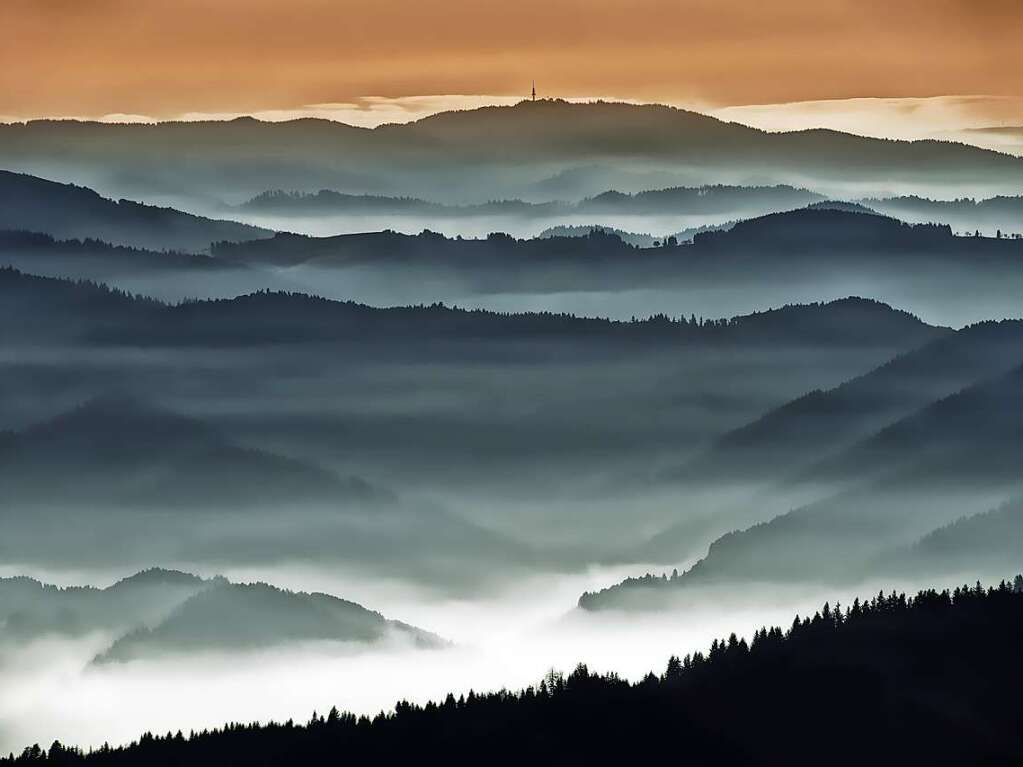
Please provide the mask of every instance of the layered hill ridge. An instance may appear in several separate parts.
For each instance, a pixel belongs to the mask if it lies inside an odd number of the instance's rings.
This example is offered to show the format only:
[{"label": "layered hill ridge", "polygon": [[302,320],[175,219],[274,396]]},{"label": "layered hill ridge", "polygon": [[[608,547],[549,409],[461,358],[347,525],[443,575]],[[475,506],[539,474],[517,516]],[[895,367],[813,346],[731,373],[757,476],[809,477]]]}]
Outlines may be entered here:
[{"label": "layered hill ridge", "polygon": [[111,200],[86,187],[56,182],[30,175],[0,170],[0,230],[26,230],[46,233],[59,239],[102,240],[113,244],[157,251],[172,250],[194,253],[208,252],[212,242],[246,240],[269,236],[270,231],[230,221],[220,221],[190,214],[166,207],[157,207],[127,200]]},{"label": "layered hill ridge", "polygon": [[14,435],[0,453],[0,474],[11,498],[23,504],[98,503],[141,508],[168,507],[187,509],[269,504],[355,500],[371,502],[377,492],[359,480],[342,480],[328,471],[294,460],[239,446],[207,424],[125,394],[106,394]]},{"label": "layered hill ridge", "polygon": [[389,641],[402,642],[423,649],[443,647],[446,643],[437,636],[403,623],[391,620],[356,603],[321,593],[305,593],[283,590],[264,583],[238,584],[220,580],[194,594],[180,604],[163,620],[151,627],[142,627],[122,636],[96,658],[95,663],[109,663],[211,651],[234,653],[304,642],[339,642],[368,645]]},{"label": "layered hill ridge", "polygon": [[788,270],[845,268],[854,274],[856,269],[882,272],[944,264],[975,268],[1011,267],[1018,270],[1023,262],[1023,240],[955,236],[947,224],[910,224],[864,209],[840,207],[830,204],[788,210],[739,221],[729,228],[695,233],[693,241],[670,247],[636,248],[615,235],[593,226],[586,237],[550,237],[520,240],[496,232],[485,239],[450,239],[427,230],[418,235],[381,232],[320,237],[283,233],[258,241],[218,244],[214,250],[216,256],[241,263],[287,266],[311,265],[336,268],[396,265],[455,269],[469,274],[514,267],[538,270],[569,266],[577,267],[580,279],[592,270],[614,268],[619,275],[655,279],[709,276],[718,277],[783,274]]},{"label": "layered hill ridge", "polygon": [[[1023,486],[1017,470],[1023,455],[1016,436],[1023,427],[1023,367],[1016,356],[1016,366],[1006,373],[975,383],[900,418],[873,434],[806,469],[791,482],[821,488],[818,500],[752,526],[723,535],[712,542],[705,556],[683,574],[669,580],[647,577],[629,579],[600,593],[583,595],[579,604],[586,609],[603,609],[671,597],[672,591],[694,584],[796,582],[810,578],[830,582],[855,582],[867,576],[888,550],[921,538],[933,544],[949,534],[929,532],[963,517],[981,512],[1002,500],[1017,497]],[[1015,514],[1008,512],[996,517],[977,517],[998,528],[1003,521],[1015,522]],[[976,547],[970,552],[977,567],[980,554]],[[1004,556],[996,546],[992,556]],[[1015,530],[1011,525],[1003,525],[1004,532]]]},{"label": "layered hill ridge", "polygon": [[[692,536],[706,535],[706,529],[739,528],[714,540],[705,558],[668,586],[718,582],[790,581],[804,577],[846,580],[864,577],[877,557],[896,572],[940,570],[939,558],[907,553],[904,568],[884,550],[908,543],[961,516],[982,512],[1019,492],[1017,439],[1023,416],[1023,367],[1023,324],[1019,321],[984,322],[933,341],[833,390],[812,392],[719,439],[713,448],[679,471],[678,478],[688,484],[759,483],[759,489],[705,520],[686,521],[658,535],[647,548],[658,556],[683,549]],[[666,593],[661,580],[640,578],[583,601],[584,606],[627,605],[649,587]],[[983,557],[975,546],[970,561],[977,568]],[[1015,540],[1006,526],[1007,540]]]},{"label": "layered hill ridge", "polygon": [[679,472],[685,478],[714,477],[780,478],[802,472],[808,462],[819,460],[822,452],[838,450],[933,402],[980,381],[1008,372],[1023,358],[1023,320],[982,322],[936,339],[832,390],[810,392],[719,438],[711,449]]},{"label": "layered hill ridge", "polygon": [[877,567],[894,574],[928,572],[988,572],[1018,562],[1023,548],[1023,498],[1016,498],[994,509],[959,519],[924,536],[910,546],[900,548],[880,558]]},{"label": "layered hill ridge", "polygon": [[[320,237],[282,232],[204,241],[214,258],[109,246],[97,241],[47,240],[60,237],[64,222],[36,222],[43,233],[9,232],[0,237],[0,262],[37,274],[104,280],[122,288],[171,300],[231,296],[262,289],[289,289],[347,298],[355,294],[376,305],[449,302],[502,306],[522,302],[529,308],[555,304],[582,306],[585,313],[629,316],[620,303],[631,304],[640,292],[653,291],[659,308],[670,305],[662,294],[678,294],[678,303],[696,303],[706,316],[708,290],[721,294],[731,315],[756,306],[785,304],[860,292],[958,326],[984,318],[964,297],[975,291],[991,296],[992,316],[1007,315],[1023,279],[1023,238],[955,236],[948,224],[906,224],[857,205],[827,201],[746,219],[722,226],[697,226],[670,238],[629,238],[630,243],[598,226],[590,226],[583,236],[518,239],[495,232],[481,239],[443,236],[427,230],[415,236],[388,230]],[[619,206],[714,204],[715,198],[764,193],[769,197],[811,194],[785,186],[752,191],[728,186],[603,196],[587,204]],[[130,240],[133,223],[129,221],[122,240]],[[116,242],[119,224],[115,224],[110,237]],[[204,229],[203,238],[221,235]]]},{"label": "layered hill ridge", "polygon": [[[606,320],[553,313],[504,313],[476,309],[468,310],[440,305],[376,308],[350,301],[334,301],[305,294],[267,291],[226,299],[191,301],[169,304],[111,289],[94,283],[32,276],[10,269],[0,269],[0,295],[5,298],[0,314],[9,343],[66,339],[92,343],[209,345],[346,341],[364,343],[372,339],[406,341],[422,338],[451,339],[577,337],[581,339],[654,343],[748,345],[771,343],[790,345],[829,343],[841,346],[884,346],[897,337],[899,346],[909,349],[950,332],[928,324],[909,313],[875,300],[853,297],[827,302],[787,306],[719,320],[674,319],[663,316],[631,321]],[[46,306],[45,321],[38,321],[38,308]]]},{"label": "layered hill ridge", "polygon": [[208,581],[192,574],[161,568],[151,568],[120,580],[107,587],[77,586],[60,587],[25,577],[0,578],[0,638],[28,641],[45,636],[78,636],[97,631],[123,632],[134,628],[137,624],[160,620],[178,604],[208,585]]},{"label": "layered hill ridge", "polygon": [[284,647],[310,642],[340,642],[366,649],[371,647],[404,646],[430,650],[448,645],[437,636],[400,621],[391,620],[356,603],[321,593],[293,592],[262,583],[234,583],[220,576],[204,578],[180,571],[153,567],[104,587],[59,587],[24,577],[0,578],[0,640],[9,639],[26,642],[48,636],[74,636],[102,631],[117,637],[95,660],[98,664],[162,658],[167,655],[201,652],[240,653],[254,650]]},{"label": "layered hill ridge", "polygon": [[[580,103],[545,100],[514,105],[443,113],[408,124],[383,126],[370,130],[310,119],[264,124],[248,117],[226,122],[171,123],[128,125],[42,121],[0,127],[0,165],[33,173],[52,166],[56,156],[67,174],[99,179],[102,187],[152,193],[170,190],[246,199],[267,189],[337,189],[348,193],[422,195],[441,178],[458,182],[460,191],[450,201],[517,197],[557,172],[592,163],[608,165],[612,177],[643,166],[685,174],[699,183],[720,183],[724,178],[743,184],[757,177],[778,184],[810,179],[831,183],[874,180],[880,190],[895,182],[983,185],[1018,189],[1023,175],[1023,159],[970,146],[932,141],[909,142],[874,139],[824,130],[770,133],[671,107],[602,102]],[[158,166],[151,161],[157,150],[168,162]]]},{"label": "layered hill ridge", "polygon": [[299,216],[359,214],[419,214],[444,217],[483,216],[523,216],[541,218],[586,214],[601,215],[712,215],[747,211],[759,214],[802,207],[825,200],[821,194],[787,185],[760,186],[710,185],[699,187],[674,187],[627,193],[611,190],[574,202],[557,201],[533,202],[515,199],[458,205],[445,204],[417,198],[365,194],[359,195],[323,189],[313,192],[266,191],[238,206],[237,210]]}]

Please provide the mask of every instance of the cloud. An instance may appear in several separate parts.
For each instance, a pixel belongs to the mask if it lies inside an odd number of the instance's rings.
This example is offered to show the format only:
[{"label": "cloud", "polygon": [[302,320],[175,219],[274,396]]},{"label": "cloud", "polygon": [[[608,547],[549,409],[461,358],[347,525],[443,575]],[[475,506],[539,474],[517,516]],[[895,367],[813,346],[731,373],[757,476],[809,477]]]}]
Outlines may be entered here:
[{"label": "cloud", "polygon": [[522,0],[515,4],[456,0],[416,3],[407,0],[295,1],[285,4],[269,0],[157,0],[68,2],[8,0],[0,5],[0,26],[6,34],[0,53],[0,113],[22,116],[125,113],[162,117],[189,112],[247,112],[289,109],[305,104],[349,103],[362,94],[380,94],[389,98],[435,93],[489,93],[509,97],[526,94],[534,77],[548,95],[600,94],[653,101],[703,100],[718,106],[760,102],[776,103],[834,98],[975,93],[1023,94],[1018,42],[1023,33],[1023,7],[1018,2],[947,0],[783,0],[755,5],[737,0]]},{"label": "cloud", "polygon": [[955,95],[925,98],[855,98],[709,108],[708,112],[722,119],[743,123],[771,131],[783,131],[810,128],[826,128],[862,135],[910,140],[933,139],[969,143],[996,150],[1023,154],[1019,132],[1009,124],[1023,119],[1023,98],[976,95]]}]

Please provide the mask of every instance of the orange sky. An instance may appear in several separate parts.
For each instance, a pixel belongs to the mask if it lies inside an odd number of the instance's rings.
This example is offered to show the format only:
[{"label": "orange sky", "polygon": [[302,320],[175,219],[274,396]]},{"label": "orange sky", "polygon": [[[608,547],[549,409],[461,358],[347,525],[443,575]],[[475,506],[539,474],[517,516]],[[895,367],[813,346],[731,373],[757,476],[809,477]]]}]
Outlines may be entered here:
[{"label": "orange sky", "polygon": [[430,94],[524,95],[534,75],[545,95],[613,97],[721,106],[856,97],[919,97],[955,94],[1023,95],[1023,1],[1015,0],[547,0],[339,0],[1,0],[0,5],[0,116],[19,117],[129,113],[168,118],[191,112],[248,112],[344,101],[367,95],[394,97]]}]

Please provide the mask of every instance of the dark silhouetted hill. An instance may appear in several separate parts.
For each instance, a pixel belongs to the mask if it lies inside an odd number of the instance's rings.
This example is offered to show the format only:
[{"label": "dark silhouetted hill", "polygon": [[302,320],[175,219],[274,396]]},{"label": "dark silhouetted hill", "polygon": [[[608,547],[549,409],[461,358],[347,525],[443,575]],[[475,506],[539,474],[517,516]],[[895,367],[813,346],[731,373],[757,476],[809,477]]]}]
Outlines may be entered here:
[{"label": "dark silhouetted hill", "polygon": [[156,251],[169,250],[196,253],[208,252],[211,243],[218,241],[237,241],[261,238],[271,234],[268,230],[228,221],[219,221],[189,214],[170,208],[146,205],[128,200],[110,200],[85,187],[59,183],[20,173],[0,171],[0,230],[25,230],[49,234],[57,239],[100,240],[114,244]]},{"label": "dark silhouetted hill", "polygon": [[655,241],[660,240],[649,234],[630,232],[615,228],[596,225],[557,225],[545,229],[537,235],[538,239],[558,237],[587,237],[593,232],[598,230],[603,231],[618,237],[628,244],[640,248],[648,248],[653,246]]},{"label": "dark silhouetted hill", "polygon": [[754,211],[760,214],[803,207],[825,200],[823,195],[807,190],[785,185],[761,187],[751,186],[711,185],[698,187],[678,187],[644,191],[632,194],[610,191],[580,201],[574,208],[582,213],[633,214],[713,215],[733,213],[737,211]]},{"label": "dark silhouetted hill", "polygon": [[752,218],[720,228],[682,233],[676,245],[638,248],[605,229],[593,226],[584,237],[549,237],[521,240],[497,233],[483,239],[450,239],[429,231],[410,236],[389,231],[318,238],[284,233],[259,241],[217,244],[212,253],[229,261],[257,266],[391,270],[396,280],[416,275],[431,279],[444,278],[476,291],[489,293],[600,290],[672,285],[759,286],[827,281],[874,280],[895,286],[933,286],[930,291],[950,290],[952,268],[977,285],[1018,279],[1023,271],[1023,240],[955,236],[947,225],[907,224],[889,217],[847,208],[811,207]]},{"label": "dark silhouetted hill", "polygon": [[956,229],[972,233],[979,229],[984,230],[986,234],[995,234],[1000,228],[1004,236],[1023,235],[1023,196],[998,196],[986,199],[962,198],[951,200],[937,200],[916,196],[904,196],[862,200],[864,204],[877,211],[906,220],[942,222]]},{"label": "dark silhouetted hill", "polygon": [[0,269],[0,327],[10,343],[40,343],[69,340],[90,344],[199,345],[243,345],[276,343],[343,342],[364,346],[385,341],[396,343],[426,340],[475,342],[522,339],[570,338],[597,343],[780,345],[896,346],[909,349],[948,332],[872,299],[851,298],[825,303],[794,305],[721,320],[675,319],[661,315],[637,321],[613,321],[546,312],[514,314],[453,308],[441,305],[376,308],[352,302],[333,301],[303,294],[265,291],[229,299],[190,301],[172,305],[137,297],[96,284],[30,276],[10,269]]},{"label": "dark silhouetted hill", "polygon": [[497,232],[484,239],[451,239],[427,230],[416,236],[389,231],[373,233],[351,234],[319,238],[281,232],[267,240],[245,243],[219,243],[212,249],[215,256],[244,263],[289,266],[307,265],[336,268],[359,266],[383,267],[394,266],[460,270],[470,272],[530,267],[538,269],[563,264],[596,267],[615,261],[629,259],[640,262],[663,258],[661,251],[639,251],[613,234],[602,231],[592,232],[586,237],[519,240]]},{"label": "dark silhouetted hill", "polygon": [[877,476],[908,468],[915,474],[925,474],[924,466],[942,470],[934,474],[938,482],[983,478],[996,481],[1015,476],[1014,462],[1023,448],[1015,438],[1023,426],[1023,368],[1016,357],[1016,367],[1007,374],[971,385],[887,426],[874,435],[835,455],[816,462],[801,475],[800,481],[818,482]]},{"label": "dark silhouetted hill", "polygon": [[[913,597],[892,592],[843,608],[826,604],[811,617],[796,618],[789,629],[762,628],[751,637],[715,640],[708,651],[670,658],[663,673],[631,683],[614,674],[597,675],[581,664],[568,676],[552,671],[541,683],[518,692],[473,692],[422,705],[404,701],[372,718],[333,711],[301,725],[296,723],[234,724],[185,736],[145,734],[126,747],[106,747],[86,754],[55,742],[48,750],[33,746],[3,762],[14,767],[44,763],[110,766],[321,764],[344,754],[346,759],[391,765],[423,760],[508,764],[536,761],[569,764],[654,763],[684,748],[687,763],[699,765],[842,765],[926,763],[930,765],[1013,764],[1023,755],[1023,717],[1015,704],[1023,675],[1015,659],[1023,634],[1023,577],[1015,585],[922,592]],[[839,722],[851,736],[836,733]]]},{"label": "dark silhouetted hill", "polygon": [[480,203],[456,205],[433,202],[417,198],[362,194],[350,194],[329,190],[308,193],[273,190],[258,195],[237,207],[246,212],[301,216],[322,215],[415,215],[448,218],[471,216],[529,216],[542,217],[573,212],[574,206],[559,202],[535,203],[519,200],[496,200]]},{"label": "dark silhouetted hill", "polygon": [[86,340],[92,333],[115,332],[117,328],[131,325],[153,315],[163,304],[152,299],[136,296],[89,281],[59,279],[29,275],[8,267],[0,267],[0,340],[11,346]]},{"label": "dark silhouetted hill", "polygon": [[797,210],[771,214],[739,222],[728,230],[702,233],[694,237],[694,247],[700,254],[728,252],[738,253],[748,249],[764,252],[780,251],[792,257],[804,255],[799,249],[812,248],[816,257],[825,258],[832,253],[841,254],[853,251],[874,255],[871,250],[917,252],[954,251],[969,243],[962,238],[955,238],[948,226],[922,224],[913,225],[867,211],[829,205],[825,206],[812,206]]},{"label": "dark silhouetted hill", "polygon": [[198,281],[244,268],[224,260],[191,253],[159,252],[121,245],[113,245],[100,240],[57,240],[46,233],[0,230],[0,266],[7,266],[35,274],[102,281],[127,276],[169,277],[175,274],[193,274]]}]

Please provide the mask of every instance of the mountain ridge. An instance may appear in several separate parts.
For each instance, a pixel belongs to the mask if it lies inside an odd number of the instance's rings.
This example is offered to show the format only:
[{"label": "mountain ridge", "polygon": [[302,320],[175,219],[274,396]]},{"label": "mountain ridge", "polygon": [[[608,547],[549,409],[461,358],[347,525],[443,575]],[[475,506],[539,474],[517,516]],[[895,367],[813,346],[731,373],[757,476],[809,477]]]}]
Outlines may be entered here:
[{"label": "mountain ridge", "polygon": [[[415,122],[363,129],[323,120],[304,119],[276,124],[249,119],[227,122],[132,124],[35,122],[0,125],[0,165],[36,172],[60,156],[65,177],[84,179],[94,171],[104,189],[122,196],[150,197],[168,190],[185,195],[209,195],[230,201],[248,197],[270,188],[340,188],[348,192],[413,194],[435,189],[438,179],[462,179],[462,187],[445,195],[450,200],[497,199],[524,193],[544,178],[583,162],[607,161],[612,176],[624,172],[623,164],[665,162],[701,184],[728,179],[744,183],[759,176],[773,183],[790,183],[801,177],[816,184],[873,179],[879,193],[897,179],[916,184],[963,182],[1015,190],[1023,178],[1023,158],[963,144],[925,140],[914,142],[876,139],[824,130],[772,133],[671,107],[605,102],[579,103],[540,101],[435,114]],[[155,168],[149,158],[153,147],[189,165],[188,174],[181,167]],[[500,184],[493,179],[495,167],[510,171]]]},{"label": "mountain ridge", "polygon": [[[213,241],[254,239],[270,235],[268,230],[232,221],[217,220],[184,212],[170,207],[150,205],[125,199],[115,200],[103,196],[89,187],[49,180],[36,175],[0,170],[0,229],[13,229],[45,232],[57,239],[95,239],[107,241],[113,244],[153,250],[179,250],[192,253],[206,252]],[[59,208],[60,216],[53,216],[53,208]]]},{"label": "mountain ridge", "polygon": [[[6,313],[0,312],[11,341],[24,315],[16,298],[27,305],[53,301],[48,316],[56,338],[68,333],[93,343],[136,342],[222,342],[359,340],[369,329],[396,338],[406,335],[435,337],[489,334],[496,338],[535,337],[570,334],[582,336],[690,343],[758,343],[768,340],[795,342],[830,339],[839,344],[860,345],[884,342],[889,333],[911,334],[919,342],[948,331],[883,302],[857,297],[807,304],[793,304],[719,320],[673,319],[661,315],[633,321],[592,318],[551,312],[513,313],[451,307],[440,304],[377,308],[350,301],[338,301],[302,293],[260,291],[228,299],[208,299],[169,303],[131,295],[96,283],[33,276],[8,268],[0,268],[0,296],[5,296]],[[800,315],[814,316],[814,323],[795,322]],[[863,320],[850,328],[843,324],[851,318]],[[58,310],[70,314],[62,321]]]}]

